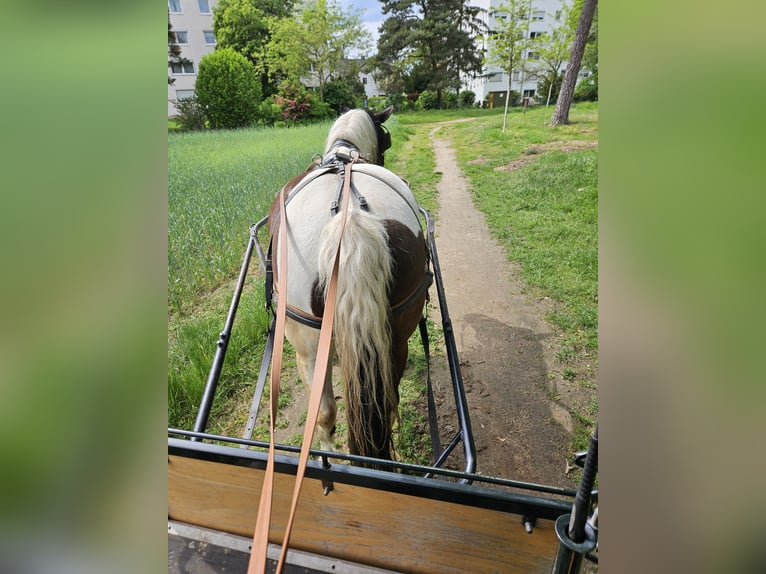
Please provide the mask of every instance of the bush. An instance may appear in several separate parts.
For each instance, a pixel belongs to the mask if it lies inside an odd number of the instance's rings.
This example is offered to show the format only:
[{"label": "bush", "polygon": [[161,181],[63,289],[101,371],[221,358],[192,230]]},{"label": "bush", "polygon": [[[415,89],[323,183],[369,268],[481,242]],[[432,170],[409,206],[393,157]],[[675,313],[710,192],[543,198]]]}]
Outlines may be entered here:
[{"label": "bush", "polygon": [[423,110],[428,110],[435,109],[437,105],[437,95],[434,91],[426,90],[421,92],[417,100],[417,105],[418,109]]},{"label": "bush", "polygon": [[456,92],[446,91],[443,94],[442,109],[453,109],[458,107],[458,95]]},{"label": "bush", "polygon": [[475,101],[476,95],[473,91],[465,90],[461,91],[458,97],[460,108],[468,108],[473,107]]},{"label": "bush", "polygon": [[357,79],[351,81],[340,79],[336,79],[327,83],[324,88],[324,102],[328,104],[335,112],[340,113],[344,107],[352,109],[362,107],[362,101],[365,93],[363,84]]},{"label": "bush", "polygon": [[576,87],[574,91],[573,98],[573,102],[590,101],[598,101],[598,91],[597,76],[593,75],[582,80]]},{"label": "bush", "polygon": [[286,122],[290,124],[295,124],[324,119],[333,116],[333,111],[328,103],[320,101],[318,97],[298,83],[283,82],[280,86],[277,94],[268,100],[269,104],[261,106],[259,118],[266,123]]},{"label": "bush", "polygon": [[[388,107],[388,96],[372,96],[368,98],[368,109],[378,112]],[[404,99],[400,94],[399,99],[402,100]],[[398,110],[399,108],[395,108]]]},{"label": "bush", "polygon": [[197,100],[196,96],[194,96],[173,101],[177,111],[176,120],[180,125],[183,130],[193,131],[198,130],[204,130],[206,126],[206,115],[204,109]]},{"label": "bush", "polygon": [[[543,104],[548,101],[548,94],[551,83],[551,76],[544,76],[538,81],[537,90],[537,94]],[[564,74],[563,72],[559,72],[553,79],[553,86],[550,97],[550,104],[555,105],[559,94]]]},{"label": "bush", "polygon": [[394,106],[395,111],[401,111],[405,109],[407,101],[407,95],[403,93],[402,94],[396,93],[386,95],[385,100],[385,107],[390,106]]},{"label": "bush", "polygon": [[221,128],[228,129],[248,126],[254,122],[262,95],[260,81],[252,64],[242,55],[231,48],[225,48],[205,55],[200,61],[196,84],[197,100],[204,110],[212,128]]}]

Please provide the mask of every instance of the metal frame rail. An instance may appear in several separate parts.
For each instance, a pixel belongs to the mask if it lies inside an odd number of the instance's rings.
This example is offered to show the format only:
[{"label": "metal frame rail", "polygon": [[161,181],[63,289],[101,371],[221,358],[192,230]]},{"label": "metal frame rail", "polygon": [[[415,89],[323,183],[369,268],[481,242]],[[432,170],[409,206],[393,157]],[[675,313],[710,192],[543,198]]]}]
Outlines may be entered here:
[{"label": "metal frame rail", "polygon": [[[597,509],[588,520],[596,492],[592,491],[597,471],[597,427],[587,453],[579,453],[575,459],[584,469],[579,489],[575,490],[528,483],[476,474],[476,454],[452,325],[447,307],[434,237],[434,222],[427,210],[420,208],[426,224],[427,240],[440,308],[448,361],[460,429],[444,449],[438,448],[438,431],[435,427],[435,416],[430,416],[435,460],[432,467],[312,449],[310,454],[322,460],[309,460],[305,477],[320,479],[325,485],[325,495],[331,489],[334,481],[354,485],[520,514],[530,531],[537,517],[554,520],[559,546],[553,567],[553,574],[573,574],[580,569],[583,557],[590,559],[599,537],[593,523],[597,517]],[[249,440],[263,391],[263,386],[271,359],[274,325],[271,325],[245,439],[209,434],[205,431],[253,251],[257,251],[262,268],[266,272],[267,262],[256,233],[268,221],[267,217],[250,227],[250,236],[237,283],[206,382],[193,430],[168,429],[168,454],[265,469],[267,442]],[[441,466],[461,441],[463,445],[465,467],[463,471],[446,469]],[[279,473],[296,474],[297,456],[277,455],[275,469]],[[329,464],[330,459],[365,465],[371,464],[397,472],[384,471],[345,464]],[[420,332],[427,358],[430,352],[424,317],[420,324]],[[474,483],[513,488],[523,492],[509,492],[478,486]],[[429,415],[434,413],[433,396],[429,375],[428,386]],[[288,453],[298,453],[300,448],[277,444],[276,449]],[[558,495],[569,500],[543,498],[538,494]],[[432,476],[446,479],[434,481]]]},{"label": "metal frame rail", "polygon": [[[428,247],[440,309],[445,344],[459,426],[459,430],[444,448],[440,446],[430,373],[428,379],[428,398],[430,429],[435,460],[433,466],[437,468],[442,466],[458,444],[463,443],[464,470],[467,475],[476,471],[476,453],[453,329],[446,301],[434,236],[434,222],[430,214],[421,207],[420,211],[424,219],[427,236],[426,241]],[[250,236],[245,255],[223,329],[219,336],[213,361],[206,382],[193,430],[196,434],[205,432],[237,311],[253,252],[257,252],[262,271],[267,274],[270,265],[258,238],[258,231],[268,222],[268,215],[250,227]],[[263,393],[267,373],[271,360],[273,346],[274,324],[272,320],[244,436],[247,440],[251,437]],[[430,355],[426,321],[424,316],[420,322],[419,329],[427,360]],[[266,303],[269,307],[269,290],[266,284],[267,299]],[[192,441],[198,441],[200,437],[192,436]],[[427,472],[427,478],[435,475],[431,472]],[[462,477],[461,481],[470,480]]]}]

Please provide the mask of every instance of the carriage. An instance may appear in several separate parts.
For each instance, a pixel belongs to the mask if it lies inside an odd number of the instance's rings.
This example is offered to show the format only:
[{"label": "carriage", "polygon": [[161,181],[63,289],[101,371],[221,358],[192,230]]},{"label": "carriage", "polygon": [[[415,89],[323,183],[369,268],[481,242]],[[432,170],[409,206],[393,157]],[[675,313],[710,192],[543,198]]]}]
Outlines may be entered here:
[{"label": "carriage", "polygon": [[[578,572],[585,558],[595,562],[597,508],[593,511],[597,453],[597,433],[589,449],[574,458],[584,468],[580,489],[574,490],[477,474],[477,459],[454,335],[444,294],[431,215],[415,203],[407,184],[382,167],[384,151],[391,143],[383,124],[392,110],[378,114],[358,110],[345,113],[331,129],[325,155],[278,193],[269,215],[252,227],[239,277],[192,430],[168,429],[168,503],[169,571],[174,572],[246,571],[325,572]],[[391,460],[390,441],[398,396],[396,387],[406,362],[406,342],[417,327],[428,358],[430,343],[422,309],[432,280],[437,294],[459,429],[444,447],[440,443],[430,378],[427,387],[433,462],[427,466]],[[246,275],[255,251],[266,276],[267,303],[276,305],[248,422],[241,437],[218,436],[205,431]],[[282,341],[286,335],[296,348],[300,373],[312,390],[302,448],[275,444],[273,430],[269,443],[251,439],[271,364],[270,408],[273,422],[278,391]],[[348,390],[346,410],[349,418],[349,453],[334,452],[331,440],[336,414],[328,363],[333,352],[338,355]],[[267,225],[271,241],[265,251],[260,234]],[[456,451],[463,468],[446,468]],[[315,426],[322,448],[310,449]],[[378,338],[388,346],[378,350]],[[368,334],[380,328],[380,337]]]}]

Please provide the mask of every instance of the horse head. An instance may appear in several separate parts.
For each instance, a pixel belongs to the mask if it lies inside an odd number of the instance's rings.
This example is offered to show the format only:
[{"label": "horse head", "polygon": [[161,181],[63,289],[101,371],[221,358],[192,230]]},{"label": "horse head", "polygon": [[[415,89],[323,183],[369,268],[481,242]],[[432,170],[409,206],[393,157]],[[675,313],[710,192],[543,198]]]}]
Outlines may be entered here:
[{"label": "horse head", "polygon": [[384,152],[391,147],[391,138],[390,134],[383,124],[391,115],[393,111],[393,105],[380,112],[374,112],[369,110],[357,109],[345,111],[332,126],[327,137],[325,154],[340,143],[349,144],[358,150],[361,157],[370,162],[384,166]]}]

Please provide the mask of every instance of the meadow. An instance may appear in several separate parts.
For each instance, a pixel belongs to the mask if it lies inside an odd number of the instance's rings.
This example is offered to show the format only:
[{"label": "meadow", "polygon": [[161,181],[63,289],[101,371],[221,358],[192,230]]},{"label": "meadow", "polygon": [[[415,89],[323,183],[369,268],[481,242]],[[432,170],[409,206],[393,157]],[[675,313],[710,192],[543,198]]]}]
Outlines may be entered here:
[{"label": "meadow", "polygon": [[[520,263],[524,280],[534,289],[559,303],[550,318],[560,331],[563,342],[559,356],[565,376],[584,386],[595,387],[597,360],[597,148],[589,147],[573,150],[556,149],[566,142],[598,139],[598,104],[579,104],[571,113],[574,124],[551,129],[545,124],[551,110],[541,108],[511,112],[508,132],[502,133],[502,110],[473,110],[468,114],[457,110],[396,114],[386,124],[392,134],[393,147],[386,153],[386,166],[407,179],[421,204],[434,213],[438,207],[435,164],[427,133],[435,123],[470,116],[476,119],[443,127],[453,141],[459,162],[471,183],[474,202],[485,214],[492,233],[506,249],[509,259]],[[168,134],[168,425],[190,429],[248,240],[248,228],[265,215],[275,193],[322,151],[330,122],[300,127]],[[244,420],[263,351],[268,316],[264,308],[263,279],[257,263],[253,261],[240,305],[208,430],[238,434]],[[427,429],[423,408],[425,362],[418,340],[412,338],[410,368],[402,384],[402,428],[396,438],[398,450],[405,460],[425,462],[428,456]],[[586,438],[599,406],[595,402],[575,415]],[[519,169],[497,170],[516,161]],[[587,356],[590,369],[582,369],[582,356]]]}]

